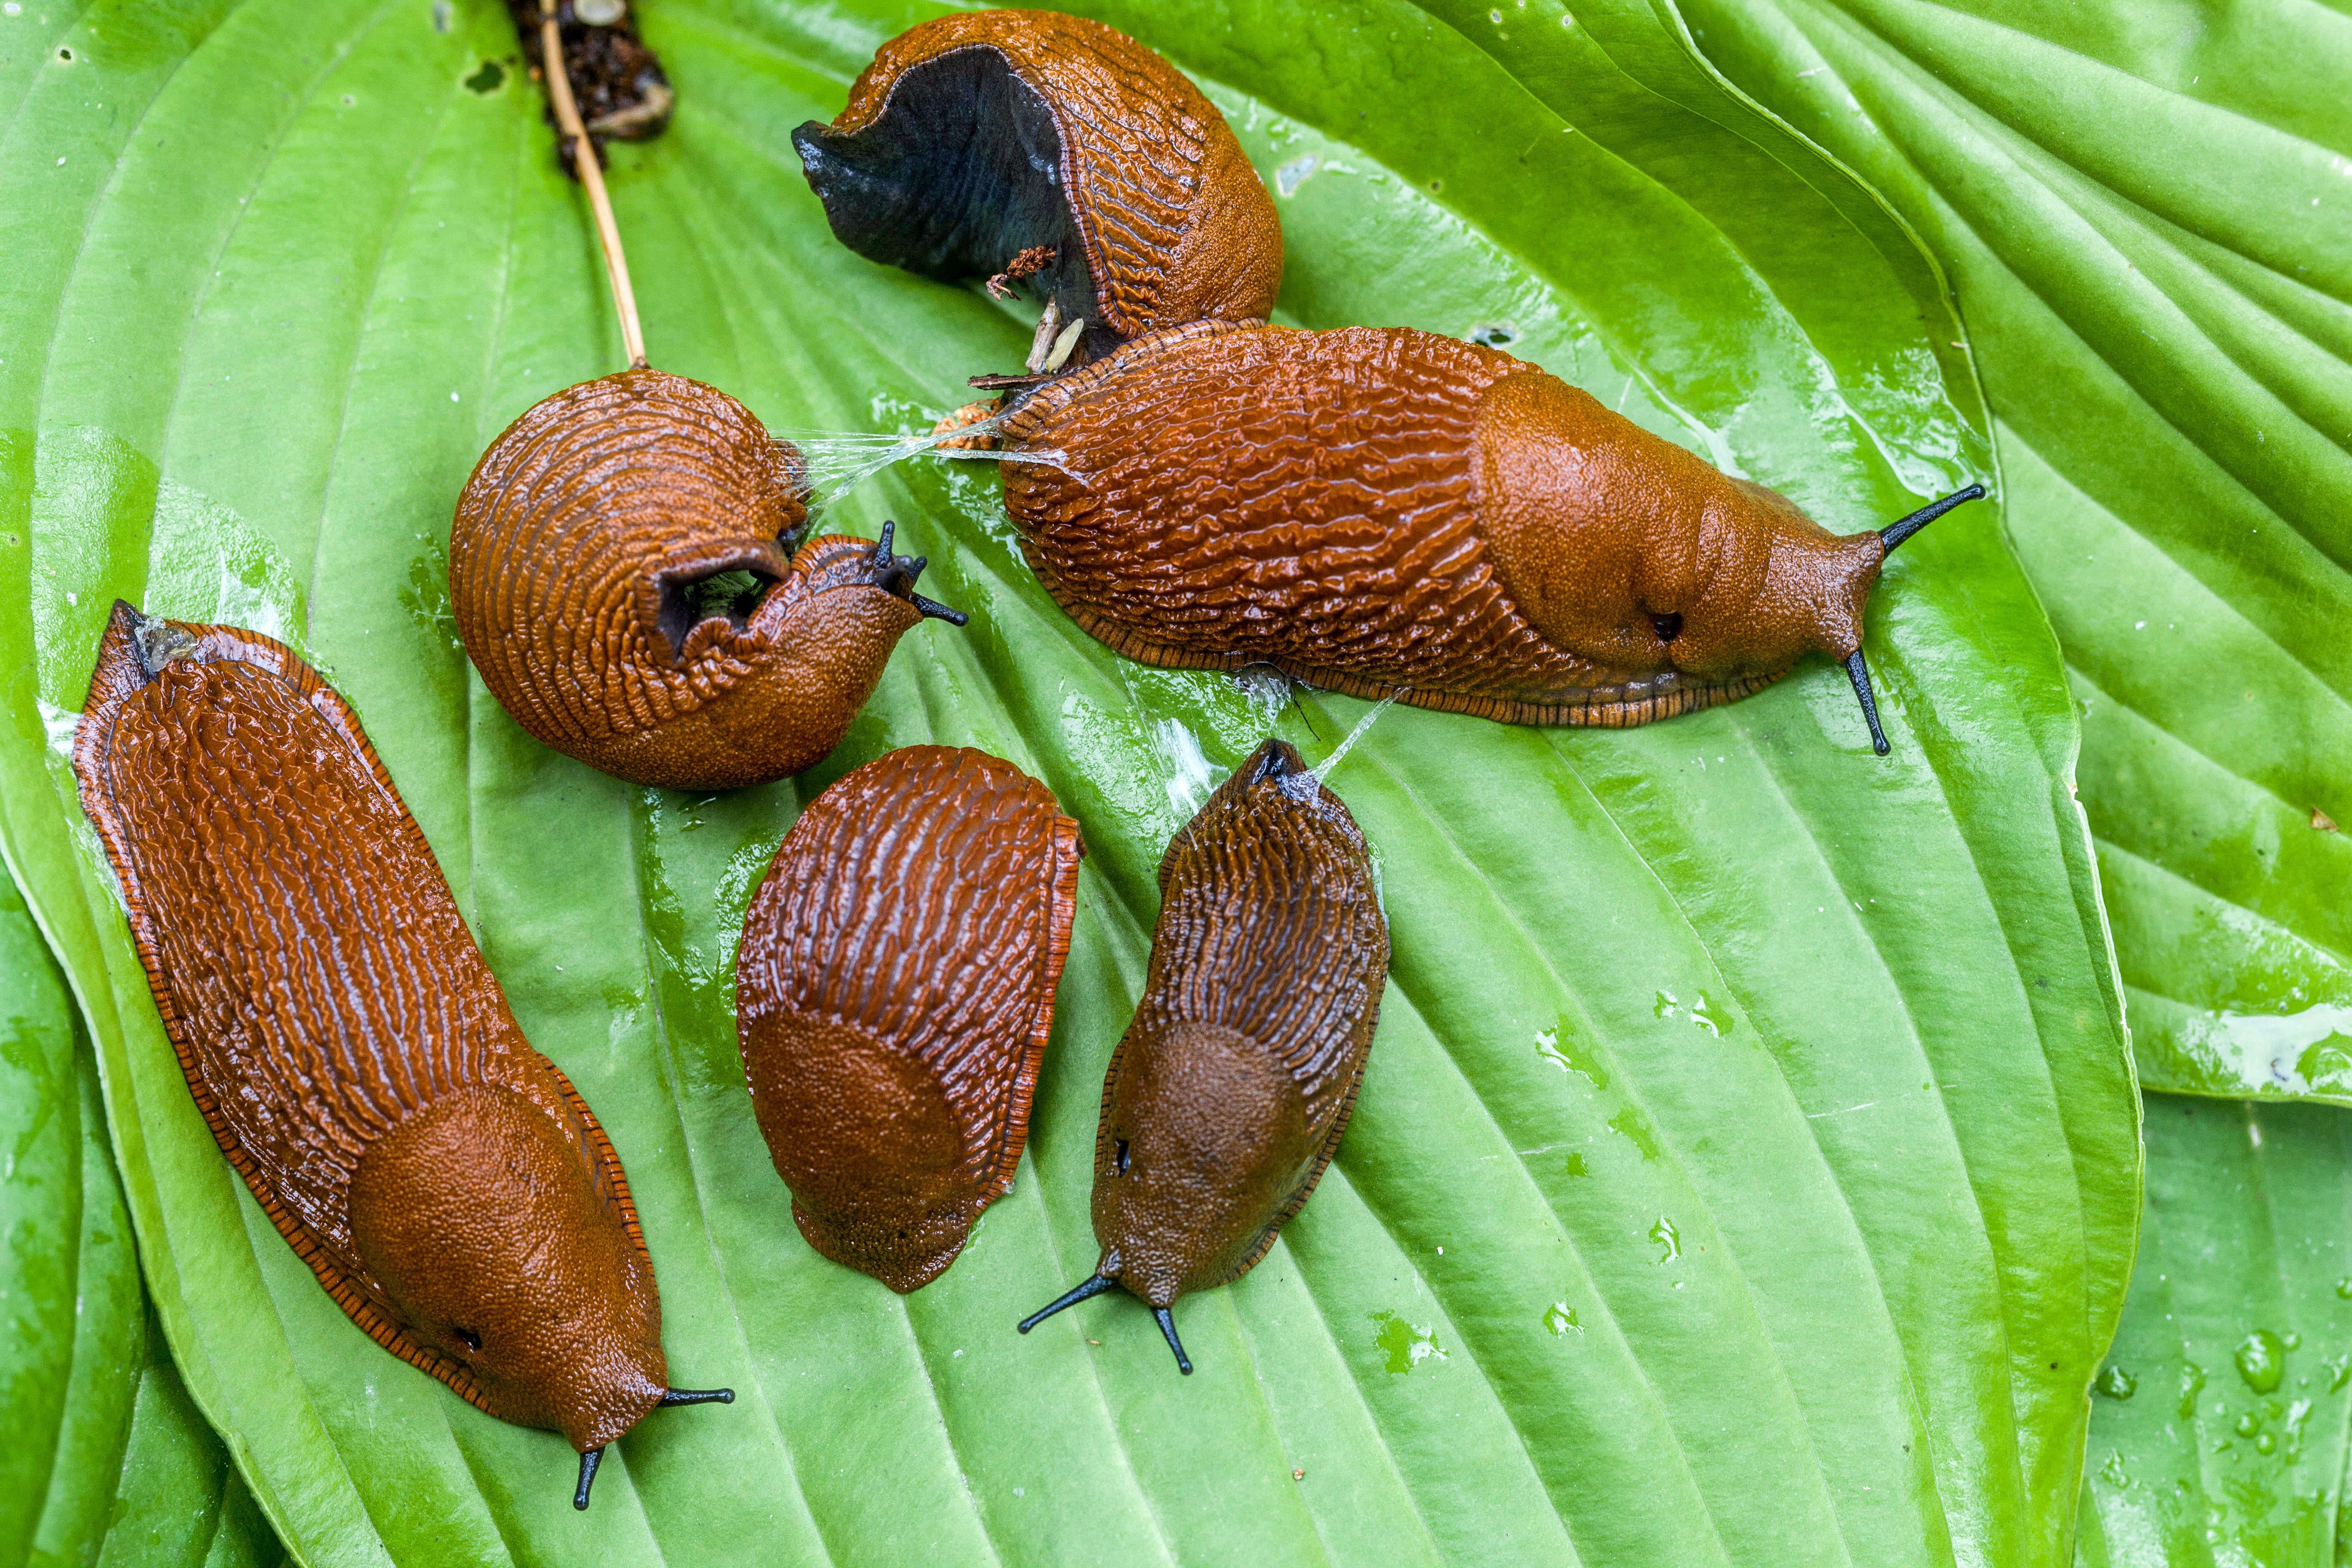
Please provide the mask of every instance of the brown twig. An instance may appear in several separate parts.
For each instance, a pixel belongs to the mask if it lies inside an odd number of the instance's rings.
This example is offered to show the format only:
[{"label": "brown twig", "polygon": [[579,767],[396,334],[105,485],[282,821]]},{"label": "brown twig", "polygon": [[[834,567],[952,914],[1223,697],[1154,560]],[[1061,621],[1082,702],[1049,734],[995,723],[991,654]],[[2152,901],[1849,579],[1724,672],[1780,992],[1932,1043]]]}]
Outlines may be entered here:
[{"label": "brown twig", "polygon": [[648,362],[624,249],[604,180],[596,149],[590,139],[574,100],[562,51],[555,0],[541,0],[541,50],[543,72],[560,131],[572,143],[573,166],[587,195],[608,270],[617,314],[631,369],[646,368]]}]

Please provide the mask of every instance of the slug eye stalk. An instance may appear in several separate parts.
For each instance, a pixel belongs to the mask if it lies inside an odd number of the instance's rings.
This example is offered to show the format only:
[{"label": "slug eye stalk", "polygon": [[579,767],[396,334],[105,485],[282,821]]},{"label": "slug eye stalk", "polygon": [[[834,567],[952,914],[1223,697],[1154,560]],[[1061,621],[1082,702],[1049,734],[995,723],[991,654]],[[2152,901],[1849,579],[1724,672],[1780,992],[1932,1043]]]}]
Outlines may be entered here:
[{"label": "slug eye stalk", "polygon": [[1856,693],[1873,740],[1874,750],[1881,757],[1889,753],[1890,746],[1883,731],[1866,665],[1862,652],[1858,649],[1843,662]]},{"label": "slug eye stalk", "polygon": [[1017,1331],[1025,1335],[1040,1322],[1068,1308],[1109,1290],[1116,1281],[1108,1274],[1097,1274],[1086,1280],[1017,1324]]},{"label": "slug eye stalk", "polygon": [[1879,531],[1885,552],[1889,553],[1928,524],[1960,504],[1984,497],[1987,492],[1982,483],[1972,483],[1963,489],[1935,500]]},{"label": "slug eye stalk", "polygon": [[[1938,499],[1879,531],[1884,552],[1889,553],[1930,523],[1962,503],[1984,497],[1987,492],[1982,483],[1972,484]],[[1888,755],[1891,748],[1881,725],[1868,668],[1859,648],[1843,661],[1871,734],[1874,752],[1881,756]]]}]

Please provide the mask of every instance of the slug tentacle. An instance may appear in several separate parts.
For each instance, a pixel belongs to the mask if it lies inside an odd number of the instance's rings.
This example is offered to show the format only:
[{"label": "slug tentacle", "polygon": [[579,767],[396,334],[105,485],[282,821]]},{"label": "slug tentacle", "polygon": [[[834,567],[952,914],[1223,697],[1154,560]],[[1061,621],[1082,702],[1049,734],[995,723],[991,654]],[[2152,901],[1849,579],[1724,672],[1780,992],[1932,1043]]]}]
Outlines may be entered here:
[{"label": "slug tentacle", "polygon": [[869,259],[945,279],[984,279],[992,294],[1030,289],[1047,307],[1031,371],[1090,361],[1139,333],[1199,319],[1260,320],[1272,310],[1282,271],[1282,239],[1272,201],[1221,114],[1179,71],[1132,39],[1094,21],[1049,12],[993,10],[947,15],[919,25],[887,43],[853,85],[845,107],[831,124],[805,122],[793,138],[837,238]]},{"label": "slug tentacle", "polygon": [[1973,485],[1881,531],[1832,536],[1775,491],[1728,475],[1609,411],[1585,394],[1496,350],[1412,331],[1356,328],[1324,332],[1205,321],[1139,338],[1106,358],[1024,392],[1000,430],[1006,447],[1049,447],[1067,461],[1006,468],[1005,504],[1038,578],[1081,626],[1120,653],[1148,663],[1231,669],[1262,662],[1314,685],[1516,722],[1631,726],[1736,700],[1775,681],[1809,652],[1844,661],[1862,646],[1865,605],[1888,549],[1932,517],[1983,491]]},{"label": "slug tentacle", "polygon": [[162,622],[118,602],[103,640],[73,752],[83,803],[118,878],[141,962],[198,1110],[264,1211],[347,1316],[380,1343],[494,1416],[557,1430],[583,1449],[614,1440],[662,1401],[667,1385],[657,1287],[619,1158],[597,1121],[562,1073],[523,1039],[417,828],[347,704],[282,644],[236,627]]},{"label": "slug tentacle", "polygon": [[1064,1294],[1043,1309],[1024,1319],[1017,1326],[1017,1331],[1026,1334],[1038,1323],[1072,1306],[1114,1289],[1117,1281],[1110,1274],[1097,1273]]},{"label": "slug tentacle", "polygon": [[636,784],[717,790],[799,773],[830,752],[874,688],[899,637],[924,617],[963,618],[911,592],[922,562],[849,536],[824,535],[785,551],[806,520],[804,463],[731,398],[697,382],[643,369],[572,386],[531,407],[484,455],[458,503],[450,542],[452,604],[466,648],[493,695],[524,728],[551,747]]},{"label": "slug tentacle", "polygon": [[1010,764],[975,751],[912,746],[851,771],[815,800],[786,836],[748,911],[737,967],[739,1040],[758,1124],[792,1196],[794,1221],[814,1248],[903,1292],[918,1289],[952,1263],[978,1214],[1010,1187],[1020,1157],[1074,915],[1080,840],[1047,790]]}]

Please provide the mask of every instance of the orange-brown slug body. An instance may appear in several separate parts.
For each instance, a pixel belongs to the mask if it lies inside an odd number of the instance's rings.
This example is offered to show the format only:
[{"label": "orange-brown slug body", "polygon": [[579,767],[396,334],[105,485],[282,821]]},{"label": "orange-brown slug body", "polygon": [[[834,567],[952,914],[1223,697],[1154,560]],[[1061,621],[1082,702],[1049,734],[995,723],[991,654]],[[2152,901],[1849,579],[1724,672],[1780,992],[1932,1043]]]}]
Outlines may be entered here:
[{"label": "orange-brown slug body", "polygon": [[805,521],[803,462],[736,400],[699,382],[637,368],[569,387],[529,408],[482,456],[457,504],[449,543],[452,605],[465,647],[489,690],[525,730],[551,747],[634,784],[707,791],[768,782],[812,766],[833,750],[874,688],[900,636],[927,615],[961,624],[963,617],[912,592],[924,561],[892,555],[887,528],[880,544],[840,534],[811,538],[788,558],[783,544]]},{"label": "orange-brown slug body", "polygon": [[869,259],[945,279],[992,276],[992,288],[1024,279],[1047,300],[1052,326],[1086,322],[1067,358],[1081,363],[1140,333],[1200,319],[1261,320],[1272,310],[1282,273],[1282,236],[1270,197],[1217,109],[1160,56],[1105,25],[1055,12],[991,10],[940,16],[890,40],[852,86],[847,104],[830,126],[811,121],[793,133],[807,174],[838,239]]},{"label": "orange-brown slug body", "polygon": [[1118,651],[1149,664],[1230,668],[1264,661],[1315,685],[1519,723],[1631,726],[1740,698],[1777,679],[1809,651],[1843,662],[1863,700],[1878,750],[1885,751],[1860,653],[1865,602],[1888,549],[1949,506],[1984,493],[1974,485],[1883,531],[1832,536],[1777,493],[1723,473],[1542,371],[1493,349],[1409,330],[1302,331],[1202,322],[1141,339],[1028,394],[1003,426],[1007,445],[1058,449],[1062,463],[1006,465],[1004,498],[1031,566],[1081,626]]},{"label": "orange-brown slug body", "polygon": [[754,1110],[803,1236],[818,1252],[908,1293],[949,1268],[982,1211],[1010,1188],[1018,1163],[1074,918],[1081,839],[1047,789],[1008,763],[974,750],[918,745],[895,751],[846,774],[815,799],[785,837],[749,910],[738,959],[739,1040]]},{"label": "orange-brown slug body", "polygon": [[1368,846],[1349,812],[1284,742],[1270,739],[1235,772],[1170,844],[1159,875],[1162,899],[1142,998],[1108,1068],[1097,1142],[1091,1218],[1101,1255],[1095,1275],[1019,1325],[1024,1334],[1045,1318],[1118,1284],[1150,1306],[1181,1371],[1192,1372],[1170,1310],[1178,1296],[1235,1280],[1267,1253],[1284,1224],[1306,1204],[1339,1144],[1361,1085],[1391,952]]},{"label": "orange-brown slug body", "polygon": [[197,1107],[265,1212],[343,1310],[377,1342],[495,1417],[559,1431],[583,1454],[579,1507],[601,1451],[658,1405],[721,1397],[668,1391],[656,1280],[618,1156],[588,1107],[561,1071],[524,1039],[458,912],[428,847],[345,702],[285,646],[242,629],[148,618],[118,602],[105,636],[73,750],[82,800],[121,884],[137,951]]}]

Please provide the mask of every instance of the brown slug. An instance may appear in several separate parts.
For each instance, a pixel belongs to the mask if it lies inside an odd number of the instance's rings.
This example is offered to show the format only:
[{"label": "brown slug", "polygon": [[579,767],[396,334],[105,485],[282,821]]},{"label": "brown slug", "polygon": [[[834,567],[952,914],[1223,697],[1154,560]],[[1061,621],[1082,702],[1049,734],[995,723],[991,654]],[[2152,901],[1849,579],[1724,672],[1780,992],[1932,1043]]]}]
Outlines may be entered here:
[{"label": "brown slug", "polygon": [[561,1432],[583,1455],[574,1504],[584,1509],[600,1453],[657,1405],[732,1400],[730,1392],[669,1390],[656,1280],[619,1159],[594,1116],[562,1073],[525,1041],[463,921],[431,852],[347,704],[284,645],[243,629],[149,618],[118,601],[105,635],[73,749],[82,801],[119,880],[139,957],[198,1109],[257,1202],[341,1308],[374,1340],[495,1417]]},{"label": "brown slug", "polygon": [[1256,320],[1272,310],[1284,258],[1279,223],[1263,184],[1218,110],[1161,57],[1112,28],[1087,19],[1044,11],[986,10],[939,16],[891,39],[852,86],[846,106],[829,126],[811,121],[793,132],[806,174],[838,239],[869,259],[947,279],[988,277],[992,293],[1025,280],[1047,303],[1031,370],[1043,370],[1057,347],[1064,362],[1081,363],[1150,330],[1202,319]]},{"label": "brown slug", "polygon": [[452,607],[465,647],[494,698],[535,738],[600,770],[639,784],[710,791],[767,782],[808,768],[832,752],[874,687],[900,636],[926,616],[962,625],[965,617],[912,591],[925,561],[891,554],[889,524],[879,544],[840,534],[814,537],[788,556],[784,543],[805,520],[801,458],[734,399],[701,383],[641,367],[569,387],[529,408],[483,455],[457,503],[449,542]]},{"label": "brown slug", "polygon": [[1003,426],[1006,445],[1058,448],[1063,463],[1006,465],[1003,493],[1031,567],[1078,625],[1117,651],[1144,663],[1221,669],[1266,662],[1309,684],[1520,723],[1629,727],[1743,697],[1777,679],[1811,650],[1844,663],[1881,755],[1887,751],[1861,652],[1864,604],[1888,551],[1950,507],[1985,493],[1974,484],[1879,531],[1832,536],[1775,491],[1724,473],[1542,371],[1496,350],[1415,331],[1353,328],[1323,332],[1204,321],[1147,337],[1028,392]]},{"label": "brown slug", "polygon": [[1159,874],[1162,899],[1142,997],[1108,1069],[1096,1147],[1092,1219],[1101,1258],[1092,1277],[1017,1325],[1023,1334],[1061,1310],[1120,1285],[1150,1305],[1182,1373],[1192,1372],[1171,1311],[1178,1296],[1236,1280],[1267,1253],[1284,1224],[1306,1204],[1338,1148],[1360,1088],[1388,966],[1391,948],[1367,843],[1349,812],[1284,742],[1267,740],[1171,841]]},{"label": "brown slug", "polygon": [[899,749],[851,771],[817,797],[786,835],[748,911],[736,967],[739,1042],[757,1121],[792,1198],[793,1218],[814,1248],[904,1293],[921,1288],[952,1263],[979,1214],[1010,1188],[1025,1142],[1030,1109],[1071,935],[1081,838],[1046,788],[1010,763],[975,750],[924,745]]}]

